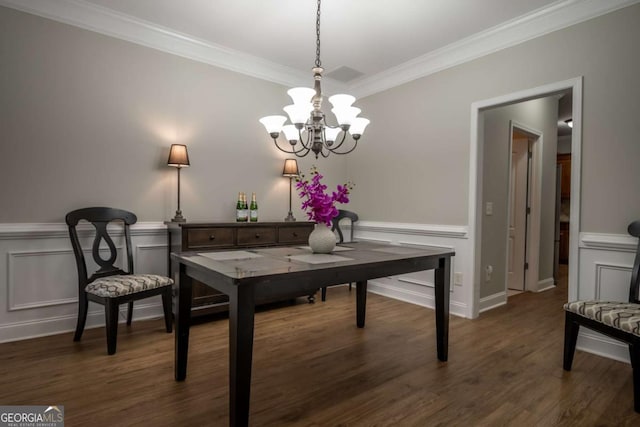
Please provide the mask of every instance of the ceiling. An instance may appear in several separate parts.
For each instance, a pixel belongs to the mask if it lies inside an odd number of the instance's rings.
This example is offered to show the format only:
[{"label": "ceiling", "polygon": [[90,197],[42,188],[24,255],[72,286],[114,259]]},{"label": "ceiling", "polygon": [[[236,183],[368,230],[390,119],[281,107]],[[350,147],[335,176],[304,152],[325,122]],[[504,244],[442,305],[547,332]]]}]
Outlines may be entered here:
[{"label": "ceiling", "polygon": [[[323,0],[321,19],[321,59],[327,78],[323,87],[348,90],[359,98],[479,57],[638,2],[638,0]],[[211,64],[285,85],[311,85],[311,72],[315,59],[315,40],[316,0],[0,0],[0,4]]]},{"label": "ceiling", "polygon": [[[392,0],[323,0],[321,7],[321,60],[327,72],[345,66],[370,76],[520,16],[557,2],[556,0]],[[86,0],[92,3],[222,46],[263,58],[296,69],[309,72],[315,62],[315,40],[316,0],[134,0]]]}]

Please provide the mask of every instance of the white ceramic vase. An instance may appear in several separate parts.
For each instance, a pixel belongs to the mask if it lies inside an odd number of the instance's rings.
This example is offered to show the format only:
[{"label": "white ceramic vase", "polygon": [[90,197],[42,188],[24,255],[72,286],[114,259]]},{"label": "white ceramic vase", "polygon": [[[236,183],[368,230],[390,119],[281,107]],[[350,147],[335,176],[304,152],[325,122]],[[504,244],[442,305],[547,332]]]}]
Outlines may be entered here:
[{"label": "white ceramic vase", "polygon": [[315,224],[315,229],[309,234],[309,245],[313,253],[324,254],[331,253],[335,246],[336,242],[336,237],[330,227],[323,223]]}]

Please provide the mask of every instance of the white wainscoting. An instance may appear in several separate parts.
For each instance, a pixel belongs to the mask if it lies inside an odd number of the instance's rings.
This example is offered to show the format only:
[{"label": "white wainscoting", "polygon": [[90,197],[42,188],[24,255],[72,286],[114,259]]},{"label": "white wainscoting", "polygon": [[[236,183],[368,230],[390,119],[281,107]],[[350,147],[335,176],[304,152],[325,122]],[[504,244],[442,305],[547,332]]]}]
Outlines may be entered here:
[{"label": "white wainscoting", "polygon": [[[18,340],[38,336],[74,331],[77,312],[77,283],[75,263],[65,224],[0,224],[0,342]],[[471,319],[474,287],[472,281],[473,274],[470,248],[472,244],[464,226],[451,226],[360,221],[355,228],[355,239],[385,242],[401,245],[406,244],[453,248],[450,308],[452,314]],[[579,246],[578,295],[581,299],[605,299],[626,300],[637,239],[624,235],[581,233]],[[165,225],[159,222],[135,224],[132,228],[133,253],[136,271],[165,274],[167,255]],[[420,272],[369,281],[369,291],[427,307],[434,308],[433,283],[433,272]],[[582,328],[578,342],[579,349],[628,362],[627,347],[615,341]],[[162,317],[161,299],[157,297],[136,303],[134,319]],[[86,327],[98,327],[104,325],[103,307],[91,303]],[[92,241],[91,228],[80,229],[80,237],[87,244]],[[500,302],[496,300],[479,301],[483,311]],[[121,235],[115,239],[116,246],[122,251],[123,240]],[[122,320],[125,315],[123,306]]]},{"label": "white wainscoting", "polygon": [[[65,224],[0,224],[0,342],[10,341],[71,331],[75,329],[77,314],[77,276],[75,260]],[[167,275],[167,264],[166,227],[161,222],[135,224],[131,230],[135,271]],[[163,316],[160,296],[134,303],[134,320]],[[79,235],[84,247],[89,270],[97,268],[90,256],[93,233],[90,226],[79,228]],[[102,306],[90,302],[86,328],[104,326],[104,310]],[[119,255],[124,252],[124,241],[122,232],[116,230],[114,239]],[[124,257],[118,257],[119,266],[124,267]],[[121,317],[124,322],[126,306],[122,306]],[[103,251],[108,254],[106,246]]]},{"label": "white wainscoting", "polygon": [[[400,245],[419,245],[452,249],[456,252],[451,264],[451,280],[450,313],[462,317],[471,317],[470,292],[472,276],[471,265],[469,257],[469,241],[466,226],[450,226],[436,225],[361,221],[356,224],[355,233],[355,240],[362,240],[383,242]],[[434,279],[433,270],[377,279],[368,281],[368,291],[430,308],[435,308],[434,293]]]},{"label": "white wainscoting", "polygon": [[[636,249],[638,242],[636,238],[626,235],[587,233],[581,233],[579,245],[580,259],[578,289],[578,299],[584,300],[588,299],[622,301],[628,301],[629,289],[632,268]],[[581,328],[577,345],[578,349],[629,363],[628,346],[618,341],[592,331],[586,328]]]}]

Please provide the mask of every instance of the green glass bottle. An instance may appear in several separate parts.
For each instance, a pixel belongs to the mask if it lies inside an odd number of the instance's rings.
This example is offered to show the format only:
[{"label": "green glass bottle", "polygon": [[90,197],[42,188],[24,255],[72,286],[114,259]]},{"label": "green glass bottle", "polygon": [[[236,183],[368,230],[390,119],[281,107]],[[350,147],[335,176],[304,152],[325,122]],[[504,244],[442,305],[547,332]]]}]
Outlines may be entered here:
[{"label": "green glass bottle", "polygon": [[243,191],[242,194],[242,204],[241,217],[240,221],[243,222],[248,222],[248,218],[249,214],[247,199],[246,195]]},{"label": "green glass bottle", "polygon": [[253,222],[257,222],[258,220],[258,205],[256,199],[256,194],[254,191],[252,194],[252,198],[250,206],[250,221]]},{"label": "green glass bottle", "polygon": [[241,222],[242,220],[243,203],[242,198],[242,194],[240,191],[238,194],[238,198],[236,206],[236,222]]}]

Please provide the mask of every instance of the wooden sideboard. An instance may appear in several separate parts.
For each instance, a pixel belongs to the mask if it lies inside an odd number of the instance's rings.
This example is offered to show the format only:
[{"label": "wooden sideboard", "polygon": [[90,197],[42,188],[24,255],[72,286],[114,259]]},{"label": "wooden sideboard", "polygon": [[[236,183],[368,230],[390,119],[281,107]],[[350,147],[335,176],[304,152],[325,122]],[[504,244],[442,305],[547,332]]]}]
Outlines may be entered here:
[{"label": "wooden sideboard", "polygon": [[[167,221],[169,254],[172,252],[201,251],[293,245],[307,245],[308,237],[314,227],[313,222],[268,222],[246,223],[176,223]],[[228,299],[225,294],[194,280],[193,285],[192,310],[192,317],[220,312],[227,311]],[[178,283],[177,267],[168,259],[168,275]],[[307,296],[306,295],[290,295],[291,299],[302,296]],[[311,302],[314,297],[310,296]]]}]

